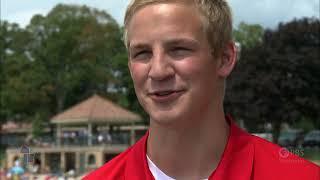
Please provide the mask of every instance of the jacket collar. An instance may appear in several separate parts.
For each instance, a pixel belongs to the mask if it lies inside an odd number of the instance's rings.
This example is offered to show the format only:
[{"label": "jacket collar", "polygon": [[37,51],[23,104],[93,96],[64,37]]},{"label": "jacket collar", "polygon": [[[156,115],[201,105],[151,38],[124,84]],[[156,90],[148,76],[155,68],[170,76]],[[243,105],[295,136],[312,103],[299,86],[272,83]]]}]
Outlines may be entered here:
[{"label": "jacket collar", "polygon": [[[254,154],[254,149],[253,145],[249,142],[250,136],[249,134],[245,132],[236,125],[231,117],[232,116],[227,115],[226,118],[230,126],[230,130],[227,144],[224,151],[221,159],[215,171],[210,175],[209,179],[220,180],[234,179],[241,180],[245,180],[250,179],[252,173]],[[146,154],[147,144],[147,140],[149,133],[148,131],[134,146],[132,149],[132,151],[128,157],[126,166],[125,175],[125,179],[136,180],[141,179],[150,180],[154,179],[149,169],[147,162]]]}]

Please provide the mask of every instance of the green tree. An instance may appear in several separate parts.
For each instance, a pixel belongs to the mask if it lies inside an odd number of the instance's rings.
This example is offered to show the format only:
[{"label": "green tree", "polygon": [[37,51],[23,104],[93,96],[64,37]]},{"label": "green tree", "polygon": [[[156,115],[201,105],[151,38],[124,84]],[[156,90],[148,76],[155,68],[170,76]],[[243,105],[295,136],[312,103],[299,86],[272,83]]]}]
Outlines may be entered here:
[{"label": "green tree", "polygon": [[[124,106],[135,110],[137,100],[132,98],[133,88],[127,66],[127,60],[126,51],[121,40],[122,34],[121,29],[114,19],[106,12],[85,6],[67,5],[60,4],[55,7],[45,16],[39,15],[35,15],[26,29],[21,29],[18,25],[5,22],[1,27],[1,68],[1,73],[5,75],[0,77],[1,83],[1,105],[5,104],[5,108],[1,108],[1,119],[16,119],[33,121],[35,125],[41,125],[40,119],[44,120],[72,105],[90,96],[95,93],[108,97]],[[113,86],[112,91],[108,90]]]},{"label": "green tree", "polygon": [[114,78],[111,63],[113,57],[119,53],[118,49],[115,45],[121,39],[117,39],[120,29],[115,20],[106,12],[84,6],[66,5],[60,4],[51,10],[47,16],[36,15],[32,18],[31,23],[27,28],[32,34],[35,41],[30,45],[33,59],[35,59],[34,63],[41,67],[45,70],[42,75],[46,80],[47,94],[53,98],[52,108],[56,107],[52,112],[61,112],[66,106],[76,103],[79,99],[78,95],[87,96],[95,92],[105,94],[108,83],[113,81]]},{"label": "green tree", "polygon": [[316,128],[320,128],[319,118],[320,98],[320,56],[319,52],[320,42],[320,23],[319,19],[311,18],[305,18],[284,24],[280,24],[276,30],[266,30],[262,43],[250,49],[243,50],[241,59],[231,77],[227,89],[226,103],[228,111],[235,115],[237,118],[244,119],[250,131],[256,131],[267,122],[271,122],[273,126],[273,135],[276,142],[282,122],[287,122],[292,125],[297,123],[302,118],[312,121]]},{"label": "green tree", "polygon": [[44,125],[43,118],[46,116],[42,116],[40,113],[36,113],[34,117],[33,116],[32,125],[32,135],[34,138],[38,138],[42,136],[40,135],[43,135],[43,131],[45,127]]},{"label": "green tree", "polygon": [[0,47],[1,55],[1,75],[0,79],[1,83],[0,91],[1,103],[1,108],[0,112],[1,116],[0,121],[4,122],[5,120],[9,118],[13,120],[20,120],[24,118],[29,115],[32,111],[32,107],[29,105],[37,101],[39,97],[34,96],[29,93],[36,89],[33,79],[33,75],[32,65],[32,61],[29,57],[29,52],[27,49],[28,44],[30,41],[30,35],[26,30],[22,29],[16,24],[12,24],[5,21],[1,22],[1,26],[0,30],[1,36],[0,40],[1,42],[1,49]]},{"label": "green tree", "polygon": [[233,32],[233,36],[236,41],[240,43],[242,48],[247,48],[249,49],[254,47],[262,43],[262,41],[264,30],[262,26],[258,24],[248,24],[244,22],[241,22],[238,26]]}]

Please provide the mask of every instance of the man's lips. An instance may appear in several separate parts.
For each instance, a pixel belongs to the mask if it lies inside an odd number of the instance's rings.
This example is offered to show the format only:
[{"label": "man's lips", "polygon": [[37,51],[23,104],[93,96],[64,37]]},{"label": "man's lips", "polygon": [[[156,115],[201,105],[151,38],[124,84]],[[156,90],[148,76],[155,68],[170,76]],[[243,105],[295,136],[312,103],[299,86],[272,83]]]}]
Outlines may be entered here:
[{"label": "man's lips", "polygon": [[186,90],[163,90],[159,91],[153,91],[147,94],[150,95],[163,96],[168,95],[172,93],[178,93]]},{"label": "man's lips", "polygon": [[150,93],[148,93],[148,94],[153,101],[158,102],[169,102],[174,100],[181,96],[185,91],[186,90],[164,90],[160,91],[154,91]]}]

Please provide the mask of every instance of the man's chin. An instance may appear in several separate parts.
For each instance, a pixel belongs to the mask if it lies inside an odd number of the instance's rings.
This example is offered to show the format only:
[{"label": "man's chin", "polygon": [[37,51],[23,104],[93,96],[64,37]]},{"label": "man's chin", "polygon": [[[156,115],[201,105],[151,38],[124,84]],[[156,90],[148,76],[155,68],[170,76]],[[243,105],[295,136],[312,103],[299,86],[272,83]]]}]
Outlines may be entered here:
[{"label": "man's chin", "polygon": [[169,112],[164,112],[162,113],[156,113],[152,115],[150,115],[150,124],[154,124],[152,123],[162,126],[170,126],[174,124],[178,123],[178,121],[182,119],[181,116],[180,116],[177,114]]}]

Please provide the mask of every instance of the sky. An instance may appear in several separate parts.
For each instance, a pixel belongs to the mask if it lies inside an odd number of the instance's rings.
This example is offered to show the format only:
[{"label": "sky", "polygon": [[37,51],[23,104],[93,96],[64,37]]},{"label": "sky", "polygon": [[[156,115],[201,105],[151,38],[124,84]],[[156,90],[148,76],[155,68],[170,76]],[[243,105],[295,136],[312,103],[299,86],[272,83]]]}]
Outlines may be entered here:
[{"label": "sky", "polygon": [[[293,20],[294,18],[311,17],[320,18],[320,0],[227,0],[232,8],[234,20],[234,27],[240,22],[243,21],[250,24],[259,24],[266,28],[276,28],[279,22],[287,22]],[[33,15],[38,14],[46,15],[57,3],[85,5],[106,11],[114,17],[121,26],[122,26],[125,9],[130,0],[0,0],[1,5],[0,20],[7,20],[10,22],[15,22],[24,27],[28,24]]]}]

